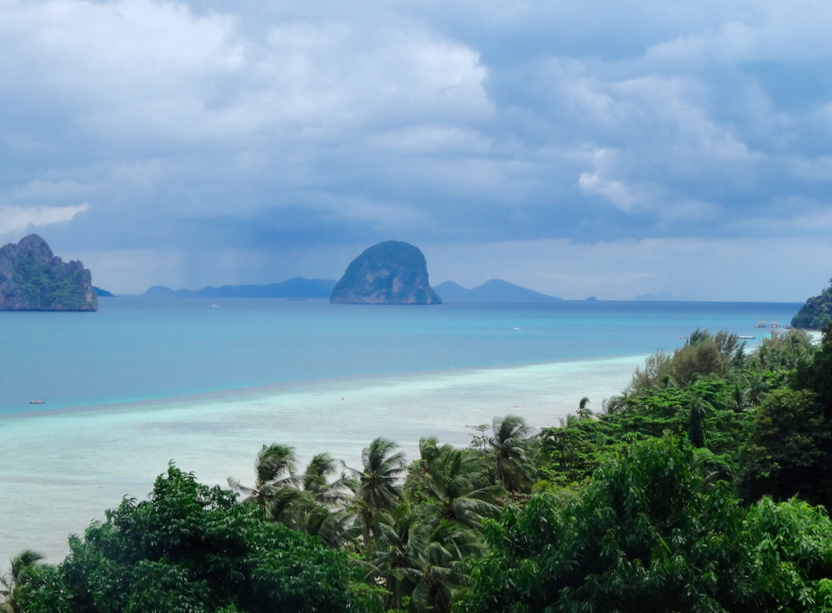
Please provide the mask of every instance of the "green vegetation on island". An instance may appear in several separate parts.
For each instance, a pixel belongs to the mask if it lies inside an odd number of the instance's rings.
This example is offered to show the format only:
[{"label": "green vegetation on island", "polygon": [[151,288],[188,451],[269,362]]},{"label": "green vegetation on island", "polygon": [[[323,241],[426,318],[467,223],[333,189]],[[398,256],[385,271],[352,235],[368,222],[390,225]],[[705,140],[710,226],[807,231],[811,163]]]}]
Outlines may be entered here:
[{"label": "green vegetation on island", "polygon": [[468,448],[455,448],[428,437],[420,441],[419,458],[409,464],[395,443],[378,437],[364,451],[359,464],[347,467],[323,452],[299,468],[291,446],[265,444],[255,460],[254,475],[228,479],[233,492],[206,487],[172,465],[158,480],[148,501],[125,500],[102,524],[93,523],[84,536],[70,538],[71,554],[57,566],[48,566],[32,551],[21,552],[4,581],[5,611],[70,613],[154,611],[245,612],[286,611],[567,613],[599,610],[626,613],[832,613],[832,524],[827,511],[832,503],[832,328],[828,326],[819,347],[800,329],[772,335],[750,352],[735,335],[696,330],[678,351],[651,355],[621,396],[606,400],[595,413],[587,396],[559,426],[532,432],[520,417],[508,416],[474,428]]},{"label": "green vegetation on island", "polygon": [[394,241],[387,241],[368,248],[352,262],[334,288],[330,297],[330,303],[361,304],[441,304],[442,300],[430,286],[426,262],[423,254],[418,248],[406,242]]},{"label": "green vegetation on island", "polygon": [[53,254],[47,243],[35,234],[23,238],[18,244],[8,244],[0,249],[0,310],[84,311],[95,311],[98,307],[97,296],[91,284],[91,273],[78,261],[64,262]]},{"label": "green vegetation on island", "polygon": [[793,318],[791,324],[793,328],[812,329],[820,329],[825,327],[832,319],[832,279],[830,279],[830,287],[825,288],[819,296],[810,297]]}]

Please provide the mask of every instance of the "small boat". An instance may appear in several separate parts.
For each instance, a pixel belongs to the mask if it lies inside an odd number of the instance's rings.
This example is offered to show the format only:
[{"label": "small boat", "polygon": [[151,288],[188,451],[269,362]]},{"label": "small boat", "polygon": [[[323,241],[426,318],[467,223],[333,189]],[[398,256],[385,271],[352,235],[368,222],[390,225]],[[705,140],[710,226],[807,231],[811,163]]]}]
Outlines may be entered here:
[{"label": "small boat", "polygon": [[738,335],[738,339],[743,340],[754,340],[755,338],[755,336],[740,335],[739,337]]},{"label": "small boat", "polygon": [[30,403],[28,404],[35,405],[40,405],[45,404],[45,401],[39,400],[33,400],[28,402]]},{"label": "small boat", "polygon": [[215,304],[213,304],[212,303],[211,308],[219,308],[219,305]]},{"label": "small boat", "polygon": [[514,330],[518,330],[520,329],[516,326],[514,326],[513,328]]}]

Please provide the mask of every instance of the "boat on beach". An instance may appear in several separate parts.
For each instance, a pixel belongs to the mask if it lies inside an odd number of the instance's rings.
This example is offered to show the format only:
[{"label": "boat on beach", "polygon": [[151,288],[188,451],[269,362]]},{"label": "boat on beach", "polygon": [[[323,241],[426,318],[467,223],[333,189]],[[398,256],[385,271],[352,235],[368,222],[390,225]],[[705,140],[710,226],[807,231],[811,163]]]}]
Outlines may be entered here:
[{"label": "boat on beach", "polygon": [[29,401],[29,404],[34,405],[40,405],[45,404],[45,401],[39,400],[33,400]]}]

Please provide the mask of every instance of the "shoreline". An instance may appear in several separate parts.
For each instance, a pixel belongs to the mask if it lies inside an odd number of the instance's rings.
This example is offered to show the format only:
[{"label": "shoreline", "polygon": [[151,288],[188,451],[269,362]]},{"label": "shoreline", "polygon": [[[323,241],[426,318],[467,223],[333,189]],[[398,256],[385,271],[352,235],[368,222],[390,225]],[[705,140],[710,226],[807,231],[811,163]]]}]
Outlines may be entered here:
[{"label": "shoreline", "polygon": [[270,397],[276,394],[296,392],[325,386],[367,384],[393,379],[397,380],[460,375],[477,372],[518,370],[530,367],[551,366],[563,364],[590,363],[638,358],[643,361],[649,354],[636,353],[618,355],[572,358],[490,366],[408,371],[389,373],[327,378],[305,379],[263,385],[241,386],[218,390],[180,394],[143,399],[96,403],[51,409],[36,409],[4,413],[0,413],[0,424],[6,420],[25,419],[91,412],[164,410],[166,405],[191,404],[229,399],[238,401],[247,396],[258,397]]},{"label": "shoreline", "polygon": [[61,561],[68,551],[67,536],[82,533],[92,520],[104,520],[104,510],[116,507],[124,497],[144,499],[172,459],[180,469],[194,472],[201,483],[224,486],[229,475],[251,484],[255,456],[263,444],[278,442],[294,446],[301,467],[316,453],[325,452],[353,467],[360,463],[360,451],[379,435],[397,442],[410,460],[418,458],[418,441],[421,436],[436,436],[441,442],[465,447],[470,441],[468,426],[489,423],[495,415],[518,414],[535,428],[558,425],[558,419],[575,411],[581,396],[591,397],[590,408],[599,412],[602,399],[621,392],[636,366],[642,365],[646,354],[482,368],[469,368],[404,374],[308,381],[146,402],[94,406],[90,409],[20,413],[0,419],[0,445],[12,461],[0,466],[0,518],[16,529],[0,533],[0,567],[25,547],[41,551],[52,564]]}]

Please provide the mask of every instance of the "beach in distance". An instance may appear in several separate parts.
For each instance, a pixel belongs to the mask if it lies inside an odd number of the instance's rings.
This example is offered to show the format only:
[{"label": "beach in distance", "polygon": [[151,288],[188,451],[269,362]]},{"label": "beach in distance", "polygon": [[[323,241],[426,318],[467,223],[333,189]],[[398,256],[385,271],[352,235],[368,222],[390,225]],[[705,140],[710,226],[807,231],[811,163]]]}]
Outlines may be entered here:
[{"label": "beach in distance", "polygon": [[[489,422],[495,415],[522,414],[535,428],[555,425],[588,395],[593,410],[600,410],[603,399],[621,392],[635,367],[656,349],[672,351],[697,327],[761,337],[769,332],[753,328],[758,320],[788,322],[799,304],[569,302],[546,304],[450,304],[432,307],[367,307],[329,304],[325,302],[243,299],[211,300],[103,298],[98,313],[0,313],[1,346],[19,348],[0,357],[0,443],[5,460],[0,467],[0,520],[15,527],[0,538],[0,561],[27,547],[40,550],[56,563],[67,552],[66,534],[79,532],[126,496],[143,498],[171,460],[206,483],[223,485],[229,475],[251,483],[254,457],[263,444],[278,442],[294,445],[301,462],[324,450],[351,466],[359,463],[360,450],[378,435],[398,441],[413,460],[420,436],[436,436],[442,441],[464,446],[470,440],[468,426]],[[45,405],[28,405],[32,399],[44,399]],[[42,505],[43,498],[61,503]]]}]

